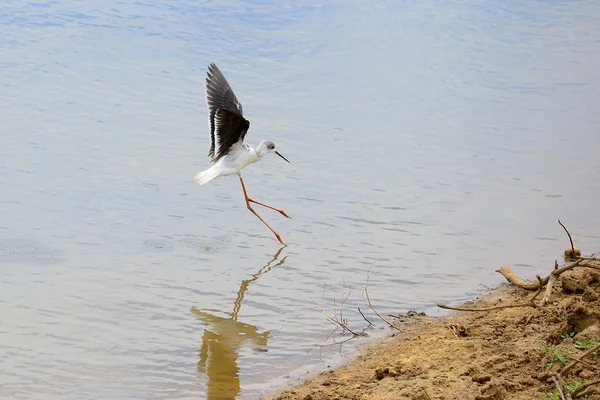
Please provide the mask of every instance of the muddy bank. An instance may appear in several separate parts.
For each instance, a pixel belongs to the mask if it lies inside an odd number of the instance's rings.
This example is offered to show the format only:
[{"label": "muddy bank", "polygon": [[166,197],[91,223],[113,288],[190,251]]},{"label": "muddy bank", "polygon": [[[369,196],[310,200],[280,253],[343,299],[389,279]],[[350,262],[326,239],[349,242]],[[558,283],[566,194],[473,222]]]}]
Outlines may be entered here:
[{"label": "muddy bank", "polygon": [[[600,340],[600,269],[577,267],[560,275],[556,280],[552,279],[552,291],[542,304],[546,290],[528,290],[506,283],[472,302],[465,303],[463,307],[478,308],[528,303],[536,292],[535,306],[513,307],[481,312],[454,311],[449,317],[437,318],[417,316],[401,323],[402,331],[382,341],[366,345],[362,352],[352,361],[335,370],[328,370],[264,399],[275,400],[393,399],[422,400],[438,399],[483,400],[515,399],[520,400],[574,398],[600,399],[600,388],[596,385],[585,386],[600,378],[600,348],[595,347]],[[573,361],[585,354],[581,362]]]}]

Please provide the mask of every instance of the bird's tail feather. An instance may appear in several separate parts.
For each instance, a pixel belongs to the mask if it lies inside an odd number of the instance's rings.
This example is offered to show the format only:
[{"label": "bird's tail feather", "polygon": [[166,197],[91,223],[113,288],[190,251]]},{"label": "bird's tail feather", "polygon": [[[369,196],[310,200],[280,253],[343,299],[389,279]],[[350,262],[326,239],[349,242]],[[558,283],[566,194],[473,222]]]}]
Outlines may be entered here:
[{"label": "bird's tail feather", "polygon": [[218,172],[213,168],[209,168],[209,169],[197,173],[194,179],[194,182],[201,185],[210,181],[218,176]]}]

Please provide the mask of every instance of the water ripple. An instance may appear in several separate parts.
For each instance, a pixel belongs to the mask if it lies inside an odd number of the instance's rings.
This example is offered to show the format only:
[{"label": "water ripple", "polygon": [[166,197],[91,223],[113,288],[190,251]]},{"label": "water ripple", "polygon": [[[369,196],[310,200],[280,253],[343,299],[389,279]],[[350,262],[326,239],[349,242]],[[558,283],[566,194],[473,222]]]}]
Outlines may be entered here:
[{"label": "water ripple", "polygon": [[[433,303],[466,301],[478,285],[499,283],[497,263],[509,264],[535,275],[562,254],[563,233],[554,221],[563,217],[586,253],[597,246],[595,202],[600,195],[598,175],[600,89],[597,74],[599,4],[594,2],[497,4],[392,2],[378,6],[347,1],[290,3],[283,7],[278,2],[109,2],[107,6],[68,0],[44,2],[1,2],[0,23],[4,28],[0,81],[3,118],[0,139],[0,305],[2,309],[0,398],[146,399],[250,398],[313,369],[343,361],[355,344],[321,349],[315,345],[331,342],[330,327],[312,300],[334,311],[341,294],[353,287],[344,315],[354,327],[365,323],[355,308],[366,309],[360,292],[371,269],[370,293],[381,312],[396,313],[418,308],[434,313]],[[282,248],[262,223],[246,209],[238,178],[221,178],[201,186],[192,183],[193,174],[208,166],[208,131],[203,89],[203,68],[210,60],[218,63],[237,92],[252,126],[246,138],[254,145],[271,138],[292,165],[270,156],[244,170],[244,179],[251,197],[284,209],[292,220],[257,205],[256,210],[289,244]]]}]

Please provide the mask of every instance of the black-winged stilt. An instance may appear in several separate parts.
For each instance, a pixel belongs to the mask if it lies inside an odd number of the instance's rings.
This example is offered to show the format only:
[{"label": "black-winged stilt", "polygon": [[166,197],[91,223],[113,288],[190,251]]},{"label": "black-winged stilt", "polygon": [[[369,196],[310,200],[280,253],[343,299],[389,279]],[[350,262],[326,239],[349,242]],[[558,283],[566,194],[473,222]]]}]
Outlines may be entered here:
[{"label": "black-winged stilt", "polygon": [[275,236],[280,243],[285,244],[278,233],[265,222],[252,207],[249,203],[254,203],[279,212],[286,218],[291,218],[282,210],[257,201],[248,196],[241,174],[242,169],[251,164],[259,161],[270,152],[276,154],[289,163],[289,161],[277,151],[273,142],[268,140],[262,140],[256,149],[244,141],[251,122],[243,117],[242,107],[224,76],[213,62],[208,67],[206,82],[206,100],[208,111],[211,143],[209,153],[213,166],[197,174],[194,179],[194,183],[203,184],[215,178],[235,174],[239,177],[244,195],[247,208],[263,222]]}]

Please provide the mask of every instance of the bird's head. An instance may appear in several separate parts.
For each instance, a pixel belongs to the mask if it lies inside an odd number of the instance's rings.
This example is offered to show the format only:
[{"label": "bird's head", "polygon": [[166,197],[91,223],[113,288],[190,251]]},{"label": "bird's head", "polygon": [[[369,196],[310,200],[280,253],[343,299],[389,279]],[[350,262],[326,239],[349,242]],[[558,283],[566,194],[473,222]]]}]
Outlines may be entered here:
[{"label": "bird's head", "polygon": [[279,156],[287,162],[290,163],[287,159],[276,150],[275,144],[271,141],[267,140],[263,140],[259,145],[257,149],[257,155],[261,158],[270,153],[273,153]]}]

